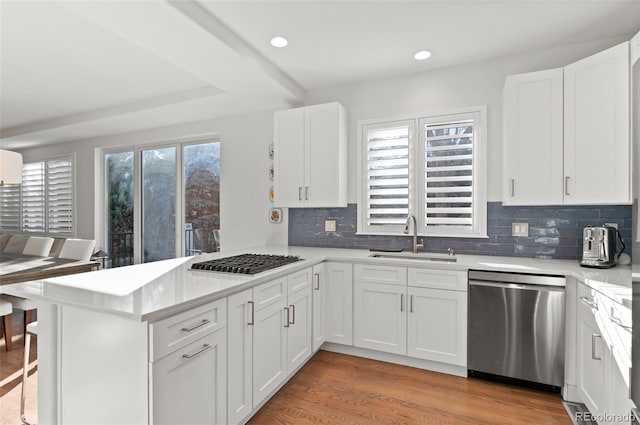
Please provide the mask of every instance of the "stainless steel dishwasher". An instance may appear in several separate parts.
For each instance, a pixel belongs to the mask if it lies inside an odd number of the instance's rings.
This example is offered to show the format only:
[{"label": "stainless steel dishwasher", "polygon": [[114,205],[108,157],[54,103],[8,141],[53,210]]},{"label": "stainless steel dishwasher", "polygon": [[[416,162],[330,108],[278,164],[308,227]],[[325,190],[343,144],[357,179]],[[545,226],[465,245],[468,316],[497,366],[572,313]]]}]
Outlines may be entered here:
[{"label": "stainless steel dishwasher", "polygon": [[469,274],[468,360],[469,376],[503,380],[558,392],[563,385],[564,373],[565,282],[565,277],[498,272],[475,271],[471,270]]}]

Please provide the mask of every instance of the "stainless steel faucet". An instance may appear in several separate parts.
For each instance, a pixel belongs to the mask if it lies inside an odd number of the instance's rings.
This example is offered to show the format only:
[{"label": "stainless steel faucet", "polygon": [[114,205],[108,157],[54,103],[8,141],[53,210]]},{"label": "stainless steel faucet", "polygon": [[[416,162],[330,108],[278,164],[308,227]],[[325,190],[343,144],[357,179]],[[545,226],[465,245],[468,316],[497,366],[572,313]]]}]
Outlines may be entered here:
[{"label": "stainless steel faucet", "polygon": [[413,253],[417,253],[419,248],[424,248],[424,244],[422,243],[418,244],[417,239],[417,225],[415,216],[413,214],[409,214],[406,220],[404,231],[404,234],[409,234],[409,227],[410,221],[413,221],[413,238],[412,251]]}]

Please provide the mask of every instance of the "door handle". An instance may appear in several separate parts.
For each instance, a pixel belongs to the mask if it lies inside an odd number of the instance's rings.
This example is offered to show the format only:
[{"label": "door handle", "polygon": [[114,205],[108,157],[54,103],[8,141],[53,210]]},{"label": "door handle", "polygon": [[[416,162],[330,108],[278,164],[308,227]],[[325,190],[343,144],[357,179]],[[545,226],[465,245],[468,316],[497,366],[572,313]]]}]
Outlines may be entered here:
[{"label": "door handle", "polygon": [[299,200],[302,201],[302,188],[300,185],[299,190]]},{"label": "door handle", "polygon": [[305,186],[305,200],[309,200],[309,187],[307,186]]},{"label": "door handle", "polygon": [[195,352],[191,354],[183,354],[182,357],[186,359],[191,359],[199,355],[212,348],[212,346],[208,344],[204,344],[202,348]]},{"label": "door handle", "polygon": [[410,302],[409,311],[411,313],[413,313],[413,303],[414,295],[410,295],[410,300],[409,298]]},{"label": "door handle", "polygon": [[288,328],[289,327],[290,315],[289,309],[290,308],[286,307],[284,309],[286,313],[285,322],[284,327]]},{"label": "door handle", "polygon": [[320,274],[315,272],[314,277],[316,280],[316,286],[313,288],[316,290],[320,290]]},{"label": "door handle", "polygon": [[601,338],[601,335],[597,334],[592,334],[592,359],[595,360],[602,360],[601,357],[596,357],[595,348],[595,342],[596,338]]},{"label": "door handle", "polygon": [[580,300],[592,308],[596,310],[598,310],[598,306],[597,302],[589,300],[587,297],[582,296],[581,295]]},{"label": "door handle", "polygon": [[254,302],[252,301],[248,301],[248,304],[250,304],[251,314],[251,319],[247,324],[251,326],[255,325],[254,324],[255,318],[254,306]]},{"label": "door handle", "polygon": [[196,324],[189,327],[183,327],[181,330],[181,331],[186,332],[190,332],[198,328],[210,323],[210,321],[206,319],[203,319],[202,321]]},{"label": "door handle", "polygon": [[289,324],[295,324],[295,305],[290,305],[291,317],[291,322],[290,320]]},{"label": "door handle", "polygon": [[511,188],[510,186],[511,197],[514,197],[515,195],[515,179],[511,179]]},{"label": "door handle", "polygon": [[569,186],[569,182],[570,176],[565,176],[565,195],[570,196],[569,189],[568,184]]},{"label": "door handle", "polygon": [[400,294],[400,311],[403,312],[404,310],[404,294]]}]

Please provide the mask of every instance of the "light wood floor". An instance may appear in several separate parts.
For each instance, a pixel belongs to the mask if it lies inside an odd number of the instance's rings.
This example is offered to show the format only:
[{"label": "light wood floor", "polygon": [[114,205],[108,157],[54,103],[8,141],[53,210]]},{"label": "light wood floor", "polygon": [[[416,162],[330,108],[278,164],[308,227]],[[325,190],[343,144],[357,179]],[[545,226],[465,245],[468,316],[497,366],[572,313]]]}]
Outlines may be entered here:
[{"label": "light wood floor", "polygon": [[328,352],[321,351],[249,421],[249,425],[276,424],[304,425],[309,424],[417,424],[471,424],[475,425],[530,424],[572,424],[563,407],[560,396],[481,380],[462,378]]},{"label": "light wood floor", "polygon": [[[22,311],[14,311],[12,316],[13,348],[10,352],[6,352],[4,339],[0,339],[0,425],[15,425],[20,424],[20,417],[19,413],[23,360],[24,351],[22,330],[23,324]],[[28,420],[37,423],[37,337],[32,337],[32,341],[30,353],[29,376],[27,386],[27,399],[25,413]]]},{"label": "light wood floor", "polygon": [[[432,424],[515,425],[528,424],[547,425],[572,424],[562,405],[560,396],[481,380],[461,378],[412,368],[327,352],[320,351],[250,420],[249,425],[277,424],[282,425],[327,424],[369,425]],[[19,410],[23,348],[21,331],[22,319],[20,312],[13,315],[14,347],[10,353],[5,351],[4,340],[0,341],[0,425],[19,425]],[[28,418],[37,422],[37,408],[36,337],[31,352],[26,413]]]}]

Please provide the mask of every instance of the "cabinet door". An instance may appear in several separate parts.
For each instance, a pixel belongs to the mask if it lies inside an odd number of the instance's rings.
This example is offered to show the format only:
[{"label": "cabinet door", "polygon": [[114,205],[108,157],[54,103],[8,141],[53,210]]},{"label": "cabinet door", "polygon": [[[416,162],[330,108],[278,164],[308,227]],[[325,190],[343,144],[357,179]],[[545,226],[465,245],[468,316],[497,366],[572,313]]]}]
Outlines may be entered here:
[{"label": "cabinet door", "polygon": [[577,322],[578,330],[577,340],[578,354],[578,394],[591,413],[595,415],[605,412],[607,408],[606,399],[608,395],[606,374],[607,348],[601,332],[598,327],[591,309],[585,306],[583,301],[578,301],[583,304],[578,305],[578,318]]},{"label": "cabinet door", "polygon": [[224,328],[204,337],[177,351],[151,364],[151,385],[152,389],[151,402],[152,415],[151,424],[200,424],[211,423],[222,424],[227,422],[226,385],[227,348],[226,344],[227,330]]},{"label": "cabinet door", "polygon": [[227,340],[229,354],[227,368],[227,390],[228,424],[239,424],[253,409],[252,399],[253,324],[254,318],[253,291],[249,289],[228,297],[227,317],[228,342]]},{"label": "cabinet door", "polygon": [[353,345],[353,294],[352,265],[344,263],[335,263],[327,262],[325,266],[326,279],[325,280],[325,340],[329,342],[347,345]]},{"label": "cabinet door", "polygon": [[626,42],[565,67],[564,78],[565,89],[564,108],[565,117],[564,138],[565,188],[564,203],[569,204],[601,204],[630,203],[630,197],[629,76],[629,43]]},{"label": "cabinet door", "polygon": [[288,325],[285,308],[287,308],[286,300],[282,300],[255,312],[253,342],[253,408],[257,407],[262,401],[284,381],[287,375],[287,329]]},{"label": "cabinet door", "polygon": [[278,111],[274,113],[274,167],[275,171],[274,184],[275,194],[274,205],[282,207],[301,207],[304,202],[304,137],[304,108],[296,108],[291,110]]},{"label": "cabinet door", "polygon": [[287,373],[291,374],[311,356],[312,350],[312,289],[308,286],[288,296],[288,307],[289,325],[287,329]]},{"label": "cabinet door", "polygon": [[347,177],[346,172],[346,130],[344,109],[336,102],[325,104],[304,107],[305,137],[305,193],[306,207],[347,207],[346,188]]},{"label": "cabinet door", "polygon": [[459,291],[440,290],[409,287],[408,292],[409,298],[407,344],[407,351],[409,356],[467,367],[467,293]]},{"label": "cabinet door", "polygon": [[385,284],[354,282],[354,346],[398,354],[407,354],[406,340],[407,332],[406,304],[407,298],[406,293],[407,287]]},{"label": "cabinet door", "polygon": [[503,163],[504,167],[503,198],[503,205],[545,205],[562,204],[563,200],[562,184],[563,172],[563,68],[530,73],[508,76],[505,83],[504,94],[504,107],[505,133]]},{"label": "cabinet door", "polygon": [[313,266],[313,285],[312,289],[313,309],[313,317],[312,324],[313,322],[312,339],[313,337],[312,348],[313,352],[317,351],[324,342],[325,340],[325,295],[326,291],[325,286],[325,263]]}]

